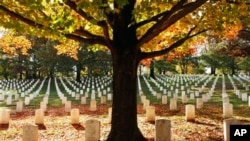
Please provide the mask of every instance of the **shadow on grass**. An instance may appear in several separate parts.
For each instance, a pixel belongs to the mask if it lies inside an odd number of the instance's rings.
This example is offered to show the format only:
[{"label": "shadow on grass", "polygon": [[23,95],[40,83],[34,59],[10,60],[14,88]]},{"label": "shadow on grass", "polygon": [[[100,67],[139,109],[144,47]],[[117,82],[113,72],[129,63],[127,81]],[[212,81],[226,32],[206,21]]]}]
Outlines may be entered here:
[{"label": "shadow on grass", "polygon": [[0,124],[0,130],[7,130],[9,128],[9,124]]},{"label": "shadow on grass", "polygon": [[38,130],[46,130],[47,129],[45,125],[43,124],[35,124],[38,126]]},{"label": "shadow on grass", "polygon": [[155,121],[147,121],[147,123],[154,125],[155,125]]},{"label": "shadow on grass", "polygon": [[85,128],[80,124],[70,124],[77,130],[85,130]]},{"label": "shadow on grass", "polygon": [[211,126],[216,126],[216,124],[213,124],[199,121],[195,120],[193,121],[189,121],[189,122],[202,125]]}]

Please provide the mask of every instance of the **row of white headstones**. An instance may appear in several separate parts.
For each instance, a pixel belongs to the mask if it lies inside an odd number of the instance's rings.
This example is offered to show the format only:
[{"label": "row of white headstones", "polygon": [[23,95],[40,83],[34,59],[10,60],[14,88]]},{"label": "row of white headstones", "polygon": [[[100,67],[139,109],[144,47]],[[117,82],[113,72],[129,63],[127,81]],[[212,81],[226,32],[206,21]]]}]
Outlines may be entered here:
[{"label": "row of white headstones", "polygon": [[[233,118],[233,106],[230,102],[228,94],[226,92],[225,76],[223,74],[222,79],[222,97],[223,111],[224,125],[224,139],[225,141],[229,141],[230,140],[229,129],[230,125],[233,124],[239,124],[239,122],[237,119]],[[184,104],[188,102],[187,94],[185,93],[190,93],[190,99],[195,99],[196,96],[196,108],[199,109],[203,107],[203,102],[207,102],[213,95],[214,90],[219,76],[217,76],[213,83],[212,87],[211,88],[208,92],[208,93],[202,95],[202,98],[198,98],[200,93],[211,79],[211,77],[206,80],[199,91],[195,91],[193,94],[189,89],[186,91],[182,91],[182,97],[181,95],[182,103],[185,103]],[[248,96],[249,87],[248,86],[247,82],[250,82],[250,80],[248,76],[233,76],[233,79],[229,74],[228,77],[234,89],[236,95],[243,101],[248,101],[248,105],[250,106],[250,96]],[[141,101],[143,104],[143,109],[146,109],[146,113],[147,121],[155,121],[155,108],[154,106],[150,106],[150,102],[143,93],[142,91],[141,93]],[[187,121],[195,121],[195,105],[189,104],[188,103],[185,107],[185,117]],[[162,95],[159,93],[155,92],[149,84],[145,78],[144,80],[146,84],[147,84],[148,88],[152,94],[153,95],[157,97],[157,99],[162,99],[162,104],[167,104],[167,96],[171,97],[171,90],[166,96],[166,93]],[[178,89],[175,89],[174,97],[170,99],[170,110],[175,110],[177,109]],[[245,89],[243,93],[242,94],[236,85],[237,82],[242,85]],[[184,90],[183,85],[180,90]],[[156,86],[158,87],[159,86],[156,82]],[[173,89],[171,85],[171,89],[173,92]],[[235,80],[238,82],[233,81]],[[245,80],[246,82],[242,81]],[[194,85],[197,86],[197,84]]]},{"label": "row of white headstones", "polygon": [[[182,91],[182,95],[184,102],[186,95],[185,93],[190,94],[190,99],[193,99],[199,95],[206,86],[208,82],[212,80],[211,77],[206,76],[204,77],[190,77],[179,77],[171,78],[166,79],[166,77],[162,77],[162,79],[158,78],[158,82],[152,79],[157,88],[155,91],[145,77],[143,77],[147,87],[151,93],[159,99],[163,96],[163,100],[162,104],[166,103],[165,95],[171,98],[171,92],[173,92],[173,97],[178,99],[178,91]],[[103,89],[97,88],[97,91],[94,89],[90,90],[90,85],[86,87],[82,85],[77,83],[73,84],[72,81],[66,80],[67,85],[60,77],[59,80],[63,85],[65,93],[63,93],[60,89],[57,84],[57,79],[55,79],[56,89],[57,87],[57,93],[64,104],[67,100],[67,94],[74,98],[78,101],[82,96],[81,103],[86,105],[86,98],[89,97],[89,92],[90,94],[91,100],[95,100],[96,96],[100,98],[103,96],[107,96],[108,100],[112,100],[112,95],[110,92],[110,87],[107,87],[111,82],[103,83],[107,86],[99,85]],[[21,97],[25,97],[24,102],[25,105],[29,105],[30,101],[38,96],[40,91],[43,86],[44,80],[43,81],[38,89],[31,94],[28,94],[34,90],[39,81],[38,79],[32,86],[24,92],[21,93]],[[3,101],[5,95],[9,95],[6,100],[8,105],[12,105],[12,95],[9,91],[0,93],[0,101]],[[46,94],[44,97],[43,101],[47,103],[48,102],[50,87],[50,81],[49,81]],[[240,96],[245,100],[247,93],[239,94],[241,91],[235,88],[236,94]],[[202,81],[206,80],[202,86],[198,90],[194,90]],[[14,100],[20,99],[17,91],[13,91],[15,97]],[[142,92],[141,83],[138,78],[138,86],[141,95]],[[212,91],[213,92],[215,84],[214,84],[209,92],[211,96]],[[249,87],[241,81],[236,77],[238,81],[240,81],[245,87]],[[202,94],[203,99],[206,99],[207,95]],[[225,95],[223,91],[223,96],[226,97],[226,93]],[[96,84],[98,86],[97,82],[93,83],[91,84]],[[86,91],[83,97],[84,89]],[[95,85],[93,85],[92,88],[95,88]],[[191,86],[189,86],[193,83],[191,82],[195,83]],[[170,84],[174,82],[176,84]],[[169,90],[167,93],[167,88]],[[190,92],[193,90],[193,93]],[[106,87],[106,89],[104,88],[102,87]],[[182,84],[185,83],[185,85]],[[159,91],[159,93],[156,92]],[[180,90],[179,89],[180,86]]]},{"label": "row of white headstones", "polygon": [[[94,119],[90,119],[86,121],[84,125],[85,127],[85,135],[81,138],[85,141],[100,141],[101,133],[101,122],[98,120]],[[44,124],[43,121],[44,121],[43,116],[39,115],[40,116],[36,116],[35,120],[35,124],[27,124],[22,127],[23,129],[22,137],[22,141],[38,141],[39,139],[39,131],[38,126]],[[171,121],[166,119],[157,119],[155,122],[155,141],[170,141],[171,139]],[[71,114],[71,124],[74,125],[80,124],[79,119],[79,109],[71,109],[70,116]],[[39,110],[41,109],[39,109],[35,111],[36,115],[43,113],[44,112]]]},{"label": "row of white headstones", "polygon": [[[223,91],[222,98],[223,96],[223,117],[226,118],[232,118],[233,114],[233,109],[232,104],[229,103],[229,99],[226,93],[225,82],[223,77],[223,86],[222,93]],[[147,121],[156,121],[155,118],[155,108],[149,104],[149,100],[146,99],[145,95],[141,95],[141,100],[143,104],[143,106],[146,111],[146,116]],[[201,98],[197,98],[196,102],[196,107],[197,109],[202,108],[203,104],[203,102],[205,102],[210,99],[210,98],[213,94],[214,89],[217,81],[218,80],[218,76],[217,76],[213,83],[212,87],[208,93],[208,95]],[[65,101],[65,111],[69,112],[70,110],[71,114],[71,119],[72,124],[76,123],[76,125],[79,121],[79,110],[77,109],[71,109],[70,102],[70,101]],[[195,106],[188,104],[190,105],[186,105],[186,119],[187,121],[191,121],[195,120]],[[35,115],[35,123],[38,124],[43,124],[44,112],[45,109],[41,108],[36,110]],[[177,107],[177,97],[174,97],[170,99],[170,110],[175,110]],[[232,85],[233,85],[237,95],[241,95],[241,97],[245,97],[239,91],[236,86],[234,81],[233,80],[230,76],[228,76],[231,81]],[[205,85],[212,79],[207,77],[207,78],[204,84],[198,92],[196,90],[195,95],[195,96],[199,97],[199,92],[201,92]],[[167,104],[167,95],[164,95],[160,96],[157,94],[154,96],[160,97],[162,98],[162,102],[163,104]],[[185,103],[187,102],[187,98],[186,94],[182,91],[182,102]],[[248,89],[246,83],[245,83],[239,79],[239,77],[234,76],[236,80],[240,81],[243,86],[246,87],[246,91]],[[5,117],[3,115],[8,115],[7,112],[4,114],[2,110],[2,115],[1,117]],[[165,127],[170,127],[169,122],[165,122],[168,123]],[[109,115],[111,115],[111,108],[109,111]],[[57,89],[58,93],[60,93],[60,89]],[[57,88],[57,82],[55,79],[56,86]],[[190,98],[194,97],[193,95],[192,97],[190,93]],[[178,96],[178,91],[174,91],[176,92]],[[224,99],[228,98],[228,100],[224,100]],[[166,136],[167,139],[170,136]],[[154,92],[151,93],[154,95]],[[92,105],[96,105],[96,102],[95,104]],[[162,137],[163,135],[159,136]]]},{"label": "row of white headstones", "polygon": [[[45,119],[44,113],[47,109],[47,106],[49,97],[51,78],[48,83],[47,90],[45,95],[42,100],[40,104],[40,109],[36,109],[35,112],[35,124],[28,124],[24,126],[23,127],[23,134],[22,141],[38,140],[39,138],[38,126],[36,125],[44,124],[44,117]],[[91,120],[87,120],[85,123],[85,141],[98,141],[100,138],[100,121],[92,119]],[[79,120],[80,116],[79,109],[71,109],[71,101],[67,101],[67,98],[63,93],[58,86],[57,79],[55,79],[56,90],[59,97],[65,105],[65,112],[70,112],[71,122],[71,124],[80,124]],[[76,100],[81,96],[79,95],[83,95],[83,90],[81,90],[74,85],[78,85],[79,84],[74,84],[70,81],[67,78],[65,83],[63,79],[59,78],[59,81],[62,83],[63,87],[68,94],[72,97],[76,98]],[[3,124],[9,124],[10,118],[10,112],[12,111],[5,109],[1,109],[0,112],[0,125]],[[25,105],[29,105],[29,101],[36,97],[40,91],[40,87],[42,89],[45,79],[41,84],[39,88],[35,93],[35,95],[33,94],[28,95],[28,97],[25,97],[25,101]],[[95,90],[92,90],[91,95],[90,110],[93,111],[97,110],[96,102],[95,97]],[[23,101],[18,101],[16,107],[16,111],[18,112],[22,112],[23,106]],[[88,97],[88,94],[84,94],[86,95],[81,98],[81,104],[86,104],[86,97]],[[11,104],[12,96],[8,96],[7,101],[7,105]],[[36,85],[39,81],[33,85],[32,89],[30,89],[25,93],[30,93],[35,87]],[[106,97],[102,96],[101,99],[101,103],[105,103],[106,101]],[[108,87],[107,89],[103,90],[103,94],[110,92],[110,88]],[[11,94],[7,92],[3,92],[3,98],[5,94],[7,95]],[[90,92],[90,89],[88,85],[86,91],[86,92]],[[111,114],[109,114],[109,123],[111,120]],[[108,94],[108,97],[111,101],[111,96],[112,95]],[[104,85],[100,85],[102,89],[104,89]],[[16,96],[15,96],[17,100],[20,97]],[[97,88],[98,91],[101,91],[101,89]],[[22,97],[26,96],[25,95],[24,93],[21,97]],[[103,84],[108,86],[108,83]],[[71,89],[68,87],[70,87],[74,90],[69,90]],[[111,113],[111,109],[110,108],[109,113]],[[83,87],[80,84],[79,87]],[[80,94],[76,94],[77,91]],[[91,88],[94,89],[94,87]]]},{"label": "row of white headstones", "polygon": [[[90,92],[91,100],[95,100],[96,96],[96,92],[100,98],[102,95],[107,95],[109,101],[110,100],[112,99],[112,97],[109,86],[111,82],[109,79],[105,84],[104,81],[105,80],[99,81],[103,83],[102,85],[96,83],[97,87],[99,85],[102,87],[94,89],[95,86],[92,86],[93,89],[91,91],[90,87],[86,87],[79,84],[74,84],[70,81],[67,79],[62,79],[60,78],[57,80],[56,78],[55,81],[57,93],[63,104],[67,101],[67,97],[71,97],[76,99],[74,100],[80,100],[80,96],[81,98],[82,96],[81,101],[82,104],[86,104],[86,98],[88,98]],[[40,93],[45,81],[45,79],[44,79],[37,90],[35,90],[36,87],[40,80],[37,80],[36,83],[31,83],[33,82],[32,80],[29,84],[30,88],[26,90],[22,89],[21,95],[17,93],[20,90],[16,90],[16,87],[14,87],[14,90],[2,89],[0,91],[0,101],[6,101],[6,105],[12,105],[14,101],[19,101],[16,103],[17,107],[17,111],[20,112],[22,111],[23,105],[29,105],[31,100],[35,99]],[[48,104],[48,100],[50,95],[50,87],[51,79],[49,79],[46,93],[43,98],[41,106],[42,105]],[[58,80],[63,84],[63,88],[59,88],[57,82]],[[22,98],[25,100],[20,100],[18,99]],[[89,86],[90,82],[87,82]],[[91,79],[87,80],[91,81]],[[78,87],[75,85],[79,85]],[[83,94],[84,92],[85,90],[85,94]],[[65,90],[60,90],[63,89]],[[14,95],[14,99],[13,98]]]},{"label": "row of white headstones", "polygon": [[[190,91],[194,88],[191,85],[191,90],[187,87],[187,84],[185,89],[184,86],[181,86],[182,93],[181,94],[181,100],[183,104],[189,103],[188,102],[188,96],[189,94],[189,99],[196,100],[196,108],[199,109],[203,107],[203,102],[206,102],[211,99],[211,96],[213,96],[214,90],[219,76],[217,76],[214,80],[212,85],[209,91],[207,92],[203,91],[203,90],[207,85],[208,82],[210,82],[212,77],[204,77],[207,78],[206,80],[199,90]],[[226,76],[229,78],[232,85],[234,89],[236,95],[244,101],[248,101],[248,105],[250,106],[250,96],[248,96],[249,87],[248,87],[247,83],[250,80],[246,75],[246,77],[240,76],[241,77],[233,76],[234,80],[230,75]],[[163,105],[168,103],[168,97],[170,97],[170,110],[175,110],[177,109],[178,93],[179,89],[177,87],[174,92],[172,97],[171,92],[173,92],[173,87],[171,86],[172,91],[168,91],[167,95],[164,88],[163,90],[163,94],[155,92],[148,82],[144,77],[145,84],[146,83],[148,88],[150,91],[150,93],[158,99],[161,99]],[[224,118],[228,118],[232,117],[233,113],[233,106],[230,102],[228,94],[226,92],[225,76],[222,76],[222,93],[223,115]],[[140,92],[141,97],[141,101],[143,105],[143,109],[145,109],[149,106],[152,111],[152,107],[150,107],[150,102],[143,93],[143,91]],[[233,81],[235,80],[239,81],[241,85],[246,89],[241,91],[236,86],[237,82]],[[247,81],[247,82],[244,82],[240,79],[241,78]],[[206,93],[202,95],[200,99],[200,93]],[[195,86],[199,86],[196,83]]]}]

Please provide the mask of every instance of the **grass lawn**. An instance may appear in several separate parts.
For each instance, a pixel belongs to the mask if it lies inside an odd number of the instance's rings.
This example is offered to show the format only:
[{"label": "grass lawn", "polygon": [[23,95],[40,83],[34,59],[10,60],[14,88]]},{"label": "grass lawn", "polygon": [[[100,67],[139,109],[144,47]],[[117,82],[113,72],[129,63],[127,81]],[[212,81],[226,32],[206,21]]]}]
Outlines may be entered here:
[{"label": "grass lawn", "polygon": [[[150,104],[156,107],[156,119],[164,118],[170,120],[172,125],[171,127],[172,135],[171,139],[175,141],[195,141],[193,140],[201,141],[205,140],[210,141],[219,141],[223,140],[223,116],[222,87],[225,86],[225,91],[229,98],[230,102],[233,106],[234,117],[236,118],[245,124],[250,124],[250,110],[247,102],[243,102],[235,93],[234,86],[242,93],[247,93],[249,96],[249,91],[241,84],[245,83],[245,87],[250,85],[246,80],[241,79],[239,80],[230,76],[235,83],[233,87],[229,77],[225,76],[223,85],[223,80],[222,76],[187,76],[181,75],[176,77],[158,76],[155,81],[145,77],[140,77],[140,85],[142,91],[138,91],[138,121],[139,127],[146,138],[147,137],[151,141],[154,137],[154,124],[146,122],[145,117],[145,112],[142,108],[140,97],[141,92],[150,100]],[[24,106],[23,112],[17,113],[15,110],[16,102],[20,100],[24,101],[24,97],[20,97],[16,101],[14,94],[12,97],[13,100],[11,105],[6,104],[8,95],[4,96],[5,100],[0,102],[0,110],[6,108],[10,109],[14,112],[11,113],[11,122],[8,128],[0,127],[0,139],[9,140],[21,140],[21,134],[20,129],[25,123],[29,123],[34,120],[34,110],[40,108],[40,103],[44,98],[46,94],[49,94],[48,102],[48,109],[45,113],[46,118],[45,121],[46,130],[39,130],[40,136],[43,140],[48,140],[52,139],[57,140],[79,140],[85,133],[85,129],[75,129],[69,124],[69,113],[64,112],[64,106],[56,91],[56,86],[53,79],[51,80],[50,91],[49,93],[47,92],[48,86],[48,80],[46,80],[39,93],[36,97],[31,100],[29,105]],[[57,78],[57,83],[59,88],[66,98],[72,102],[72,108],[80,108],[82,127],[85,121],[90,118],[96,118],[102,122],[101,131],[102,131],[101,135],[102,139],[105,139],[110,129],[110,125],[107,121],[108,113],[108,108],[111,107],[112,101],[109,101],[105,104],[100,104],[100,97],[98,97],[98,93],[95,94],[98,104],[96,112],[89,111],[89,106],[90,96],[93,90],[98,91],[103,84],[102,89],[107,91],[105,95],[111,93],[106,90],[112,85],[110,84],[106,86],[102,83],[98,84],[94,79],[91,79],[95,82],[88,81],[84,81],[85,88],[80,96],[88,95],[87,104],[83,105],[80,99],[78,101],[67,92],[63,84]],[[196,100],[189,98],[192,92],[194,95],[196,91],[199,91],[199,95],[195,98],[202,98],[202,95],[210,93],[211,95],[210,99],[204,103],[203,108],[195,110],[196,118],[194,122],[185,122],[185,104],[196,104]],[[171,97],[168,97],[168,105],[161,104],[162,100],[153,95],[156,94],[163,94],[167,95],[171,92],[172,97],[177,88],[178,91],[177,110],[169,110],[169,101]],[[64,84],[72,91],[79,93],[77,89],[80,85],[71,80],[68,82],[64,80]],[[183,104],[181,99],[182,91],[184,91],[188,95],[188,103]],[[31,93],[38,89],[42,81],[40,81]],[[103,82],[110,82],[106,77]]]}]

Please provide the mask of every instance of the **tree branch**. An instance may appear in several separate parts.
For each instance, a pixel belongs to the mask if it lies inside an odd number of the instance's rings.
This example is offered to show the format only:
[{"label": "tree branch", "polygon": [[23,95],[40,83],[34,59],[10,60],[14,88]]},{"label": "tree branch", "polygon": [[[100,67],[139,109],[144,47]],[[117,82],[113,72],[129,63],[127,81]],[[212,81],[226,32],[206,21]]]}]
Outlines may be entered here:
[{"label": "tree branch", "polygon": [[71,9],[77,13],[81,16],[86,20],[90,22],[99,26],[101,26],[99,21],[97,20],[93,17],[89,16],[86,12],[79,8],[77,8],[77,4],[76,3],[71,1],[72,0],[65,0],[64,3]]},{"label": "tree branch", "polygon": [[0,10],[4,11],[6,13],[10,16],[16,18],[24,23],[25,23],[30,26],[43,29],[47,28],[49,28],[41,24],[36,22],[24,17],[18,13],[16,13],[10,10],[2,5],[0,5]]},{"label": "tree branch", "polygon": [[235,4],[239,5],[238,4],[246,3],[244,4],[250,5],[250,2],[240,2],[236,0],[226,0],[227,3]]},{"label": "tree branch", "polygon": [[207,29],[200,31],[192,35],[190,35],[191,33],[196,27],[191,28],[190,30],[185,37],[177,41],[167,48],[166,48],[162,50],[151,52],[142,52],[140,56],[141,61],[143,59],[151,58],[156,56],[160,56],[165,54],[178,47],[183,44],[183,43],[189,39],[194,37],[202,33],[207,31]]},{"label": "tree branch", "polygon": [[98,44],[103,45],[109,47],[105,39],[101,37],[102,38],[85,38],[81,36],[73,34],[65,34],[65,37],[69,39],[75,40],[81,42],[83,42],[87,44]]},{"label": "tree branch", "polygon": [[134,28],[138,28],[151,22],[155,22],[153,21],[157,22],[161,20],[160,19],[163,17],[168,17],[180,9],[186,1],[187,0],[183,0],[181,1],[175,5],[175,6],[170,9],[172,10],[168,10],[166,11],[161,13],[154,16],[149,19],[142,21],[134,25]]},{"label": "tree branch", "polygon": [[[90,16],[84,11],[81,9],[77,8],[77,4],[74,2],[70,0],[66,0],[65,2],[64,0],[64,3],[77,13],[81,16],[86,20],[92,23],[93,24],[100,26],[103,30],[103,33],[107,42],[109,43],[107,44],[111,44],[111,40],[109,35],[108,32],[109,30],[108,25],[105,20],[99,21],[94,18],[95,17]],[[89,35],[91,34],[89,31],[88,33],[90,33]],[[86,33],[85,31],[84,35]],[[81,31],[83,31],[82,29]]]},{"label": "tree branch", "polygon": [[[99,44],[104,45],[108,47],[110,47],[108,43],[107,42],[104,37],[96,35],[94,35],[91,33],[83,29],[79,29],[81,30],[76,30],[74,33],[64,34],[67,38],[79,41],[84,41],[89,44]],[[27,18],[22,16],[22,15],[12,11],[5,7],[1,5],[0,6],[0,10],[4,11],[6,13],[12,17],[13,17],[26,24],[31,27],[37,28],[50,30],[51,28],[42,24],[35,22]]]},{"label": "tree branch", "polygon": [[157,36],[166,29],[172,25],[177,21],[181,19],[183,17],[194,11],[196,9],[205,3],[208,0],[196,0],[195,2],[191,2],[184,5],[185,0],[181,1],[177,4],[177,5],[173,7],[175,9],[171,10],[174,12],[171,12],[165,15],[142,36],[138,41],[137,48],[138,48],[155,37]]}]

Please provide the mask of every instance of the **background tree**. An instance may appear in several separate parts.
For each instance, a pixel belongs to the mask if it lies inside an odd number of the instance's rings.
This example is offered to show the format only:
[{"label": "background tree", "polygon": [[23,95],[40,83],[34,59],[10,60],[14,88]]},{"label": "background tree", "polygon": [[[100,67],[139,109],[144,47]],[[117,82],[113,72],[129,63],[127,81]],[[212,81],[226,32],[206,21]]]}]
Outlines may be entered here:
[{"label": "background tree", "polygon": [[[7,74],[15,78],[16,77],[15,75],[19,74],[19,79],[22,79],[23,73],[26,69],[26,63],[29,59],[29,52],[31,49],[31,43],[25,36],[21,35],[16,35],[16,33],[12,31],[10,31],[5,34],[4,34],[2,38],[0,38],[0,47],[2,52],[6,57],[2,59],[3,70],[6,78],[8,77]],[[9,68],[9,72],[7,73],[7,68]],[[10,64],[5,64],[8,63]]]},{"label": "background tree", "polygon": [[[105,46],[110,50],[112,56],[113,72],[113,87],[112,120],[111,130],[107,140],[110,141],[142,141],[146,140],[142,135],[137,125],[137,102],[136,97],[137,87],[137,68],[139,63],[142,59],[151,58],[165,54],[173,49],[178,47],[189,39],[215,27],[219,27],[222,22],[226,22],[237,21],[238,16],[242,14],[238,11],[246,10],[244,3],[236,2],[232,5],[227,3],[225,0],[221,1],[212,1],[202,0],[190,1],[186,0],[168,1],[148,1],[120,0],[108,1],[104,0],[82,1],[67,0],[63,1],[29,1],[15,0],[15,2],[5,0],[0,2],[0,24],[4,25],[9,28],[21,29],[25,31],[56,38],[61,37],[65,37],[89,44],[97,44]],[[178,30],[172,31],[171,27],[177,24],[183,25]],[[153,46],[147,46],[147,43],[157,41],[157,45]],[[155,48],[154,50],[148,48]]]},{"label": "background tree", "polygon": [[250,57],[248,56],[249,57],[240,58],[240,60],[238,64],[240,69],[244,72],[242,73],[248,73],[249,75],[250,71]]},{"label": "background tree", "polygon": [[39,74],[45,77],[49,77],[53,78],[55,74],[56,68],[59,64],[58,63],[59,57],[57,54],[57,50],[53,47],[59,43],[56,41],[51,40],[46,38],[37,38],[36,41],[38,42],[34,43],[35,49],[33,50],[36,62],[37,62]]},{"label": "background tree", "polygon": [[193,56],[195,52],[195,49],[194,48],[190,48],[186,47],[186,50],[183,50],[181,46],[180,48],[176,49],[175,49],[168,54],[167,61],[171,62],[175,62],[177,66],[181,67],[180,68],[181,74],[187,74],[188,72],[188,70],[189,66],[193,65],[197,65],[197,62],[194,56]]},{"label": "background tree", "polygon": [[176,71],[176,67],[177,63],[173,60],[169,61],[171,62],[167,61],[166,60],[165,56],[164,58],[155,62],[155,68],[158,70],[159,74],[167,74],[167,72],[174,73],[179,73]]}]

